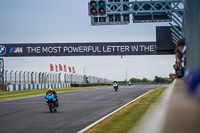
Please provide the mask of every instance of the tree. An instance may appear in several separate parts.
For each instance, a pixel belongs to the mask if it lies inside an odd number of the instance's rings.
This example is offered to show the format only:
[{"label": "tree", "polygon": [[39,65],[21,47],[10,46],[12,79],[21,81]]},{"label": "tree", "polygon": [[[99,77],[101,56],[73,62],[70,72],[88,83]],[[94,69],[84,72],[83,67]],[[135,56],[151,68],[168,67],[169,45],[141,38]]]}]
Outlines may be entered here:
[{"label": "tree", "polygon": [[131,81],[133,83],[171,83],[172,81],[172,79],[168,78],[164,78],[156,76],[155,76],[153,80],[149,80],[146,78],[141,79],[137,78],[132,78],[128,81]]},{"label": "tree", "polygon": [[155,77],[153,81],[155,83],[171,83],[172,81],[172,79],[168,78],[164,78],[156,76]]},{"label": "tree", "polygon": [[160,78],[157,76],[155,76],[153,81],[155,82],[153,83],[160,83]]},{"label": "tree", "polygon": [[132,78],[128,81],[131,81],[133,83],[137,83],[138,78],[137,80],[137,78]]},{"label": "tree", "polygon": [[148,81],[148,79],[147,78],[143,78],[142,81],[143,82],[147,83]]}]

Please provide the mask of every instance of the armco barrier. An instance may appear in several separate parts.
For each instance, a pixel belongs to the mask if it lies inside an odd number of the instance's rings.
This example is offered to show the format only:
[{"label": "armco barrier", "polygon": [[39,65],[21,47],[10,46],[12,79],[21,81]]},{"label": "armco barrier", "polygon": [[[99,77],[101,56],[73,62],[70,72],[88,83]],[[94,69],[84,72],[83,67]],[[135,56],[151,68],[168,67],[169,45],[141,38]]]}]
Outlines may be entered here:
[{"label": "armco barrier", "polygon": [[46,89],[50,87],[55,88],[64,88],[71,87],[70,83],[57,83],[55,84],[26,84],[12,85],[8,85],[7,87],[7,91],[14,91],[27,90],[42,89]]}]

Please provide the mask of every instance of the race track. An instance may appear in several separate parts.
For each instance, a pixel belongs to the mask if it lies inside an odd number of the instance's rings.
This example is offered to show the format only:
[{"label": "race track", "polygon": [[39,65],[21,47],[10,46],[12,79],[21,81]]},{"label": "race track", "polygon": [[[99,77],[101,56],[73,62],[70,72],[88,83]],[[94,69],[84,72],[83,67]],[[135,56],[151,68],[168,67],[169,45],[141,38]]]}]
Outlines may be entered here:
[{"label": "race track", "polygon": [[44,96],[42,96],[31,98],[9,101],[4,102],[0,102],[0,133],[75,133],[79,131],[104,116],[111,112],[130,101],[150,90],[163,86],[164,85],[135,85],[130,87],[121,87],[118,92],[115,92],[113,88],[108,88],[92,90],[81,91],[71,92],[59,94],[59,105],[58,112],[54,113],[50,113],[48,107],[45,102]]}]

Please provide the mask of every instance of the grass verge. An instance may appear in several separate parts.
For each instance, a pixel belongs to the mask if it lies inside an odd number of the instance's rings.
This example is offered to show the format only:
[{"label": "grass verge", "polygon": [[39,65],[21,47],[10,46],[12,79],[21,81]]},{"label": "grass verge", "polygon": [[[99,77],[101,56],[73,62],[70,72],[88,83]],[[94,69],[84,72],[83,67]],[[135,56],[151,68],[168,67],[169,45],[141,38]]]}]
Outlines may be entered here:
[{"label": "grass verge", "polygon": [[140,120],[142,119],[144,115],[150,107],[151,105],[156,103],[162,95],[162,94],[167,87],[163,87],[161,88],[155,89],[149,93],[140,98],[133,103],[127,106],[113,115],[101,122],[87,131],[85,132],[88,133],[128,133],[128,132],[133,130],[138,125]]},{"label": "grass verge", "polygon": [[[25,98],[37,96],[41,96],[46,94],[47,90],[48,89],[40,89],[36,90],[30,90],[14,91],[8,91],[0,92],[0,101],[12,100],[16,99]],[[93,87],[77,87],[61,88],[55,88],[54,90],[58,93],[68,92],[75,91],[89,90],[101,88],[107,88],[112,86],[95,86]]]}]

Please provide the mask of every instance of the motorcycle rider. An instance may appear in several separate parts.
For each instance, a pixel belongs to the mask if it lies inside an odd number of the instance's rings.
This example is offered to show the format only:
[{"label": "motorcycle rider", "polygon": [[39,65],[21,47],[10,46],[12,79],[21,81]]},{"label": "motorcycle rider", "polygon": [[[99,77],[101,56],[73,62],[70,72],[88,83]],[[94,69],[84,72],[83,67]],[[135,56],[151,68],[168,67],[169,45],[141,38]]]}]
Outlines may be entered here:
[{"label": "motorcycle rider", "polygon": [[113,87],[115,90],[116,92],[118,88],[118,86],[117,81],[114,81],[113,86]]},{"label": "motorcycle rider", "polygon": [[113,84],[113,86],[118,86],[117,82],[115,81]]},{"label": "motorcycle rider", "polygon": [[131,85],[131,81],[127,84],[129,84],[130,87]]},{"label": "motorcycle rider", "polygon": [[[54,94],[56,100],[54,100],[54,107],[52,108],[56,109],[57,106],[58,108],[58,96],[56,92],[55,93],[55,89],[54,91],[51,87],[49,87],[47,92],[46,95],[47,96],[49,94]],[[46,97],[45,98],[46,100]]]}]

